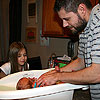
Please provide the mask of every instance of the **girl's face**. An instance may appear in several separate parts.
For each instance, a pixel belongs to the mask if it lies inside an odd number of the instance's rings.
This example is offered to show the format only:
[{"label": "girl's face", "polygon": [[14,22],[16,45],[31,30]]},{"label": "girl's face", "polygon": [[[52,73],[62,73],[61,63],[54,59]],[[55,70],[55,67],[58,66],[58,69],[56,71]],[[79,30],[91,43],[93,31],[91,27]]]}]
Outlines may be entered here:
[{"label": "girl's face", "polygon": [[23,65],[24,65],[27,60],[27,56],[26,51],[24,48],[22,49],[18,52],[18,64],[22,66]]}]

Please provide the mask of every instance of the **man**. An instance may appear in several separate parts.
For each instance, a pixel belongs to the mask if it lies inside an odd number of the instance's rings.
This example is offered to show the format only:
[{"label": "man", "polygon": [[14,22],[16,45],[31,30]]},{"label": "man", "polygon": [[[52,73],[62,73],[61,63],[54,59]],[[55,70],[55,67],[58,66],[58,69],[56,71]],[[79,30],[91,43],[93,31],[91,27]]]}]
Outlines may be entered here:
[{"label": "man", "polygon": [[69,28],[72,32],[74,34],[79,34],[79,45],[78,54],[78,58],[66,66],[62,68],[46,73],[39,77],[39,78],[37,81],[37,85],[41,84],[42,85],[50,85],[54,84],[59,80],[67,83],[78,84],[88,84],[90,85],[90,89],[92,100],[100,100],[100,6],[98,3],[92,10],[92,6],[89,0],[56,0],[54,8],[63,22],[63,27],[65,27]]}]

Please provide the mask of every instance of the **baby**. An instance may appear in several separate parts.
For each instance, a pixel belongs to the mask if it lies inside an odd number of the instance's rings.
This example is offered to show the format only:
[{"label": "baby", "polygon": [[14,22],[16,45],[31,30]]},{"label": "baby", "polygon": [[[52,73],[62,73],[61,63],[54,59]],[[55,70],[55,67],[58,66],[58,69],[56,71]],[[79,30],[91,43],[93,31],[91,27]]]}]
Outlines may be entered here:
[{"label": "baby", "polygon": [[[20,79],[17,84],[16,87],[17,90],[22,90],[27,89],[34,88],[38,87],[36,85],[36,78],[35,77],[31,78],[28,78],[24,77]],[[65,82],[58,81],[57,83],[56,81],[56,84],[60,84]],[[41,87],[40,85],[39,87]]]}]

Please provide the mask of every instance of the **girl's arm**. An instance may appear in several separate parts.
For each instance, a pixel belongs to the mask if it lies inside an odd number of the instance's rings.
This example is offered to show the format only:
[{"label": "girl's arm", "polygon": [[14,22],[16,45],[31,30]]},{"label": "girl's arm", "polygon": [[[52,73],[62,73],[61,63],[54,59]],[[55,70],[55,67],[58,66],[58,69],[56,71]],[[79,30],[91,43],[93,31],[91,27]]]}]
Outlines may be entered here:
[{"label": "girl's arm", "polygon": [[0,79],[6,76],[6,75],[0,68]]}]

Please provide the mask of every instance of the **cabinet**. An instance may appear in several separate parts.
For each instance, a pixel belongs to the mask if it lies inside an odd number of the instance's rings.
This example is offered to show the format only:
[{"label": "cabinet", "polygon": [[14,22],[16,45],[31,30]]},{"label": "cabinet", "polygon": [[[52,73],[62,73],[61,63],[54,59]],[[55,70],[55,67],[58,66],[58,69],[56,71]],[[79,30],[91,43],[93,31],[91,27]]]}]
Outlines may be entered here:
[{"label": "cabinet", "polygon": [[[62,37],[75,38],[75,37],[71,32],[69,29],[65,28],[63,28],[62,22],[60,18],[58,17],[57,13],[55,13],[53,9],[55,1],[56,0],[43,0],[43,8],[42,23],[42,35],[46,37]],[[91,0],[93,6],[99,1],[97,0]],[[78,37],[77,35],[76,37]]]},{"label": "cabinet", "polygon": [[92,6],[95,6],[98,2],[98,0],[90,0],[92,4]]},{"label": "cabinet", "polygon": [[[69,29],[63,28],[62,24],[62,20],[58,17],[57,13],[55,13],[53,9],[55,0],[43,0],[43,8],[42,23],[42,35],[46,37],[46,36],[49,37],[68,37],[73,34],[71,32]],[[65,34],[66,33],[68,34]]]}]

